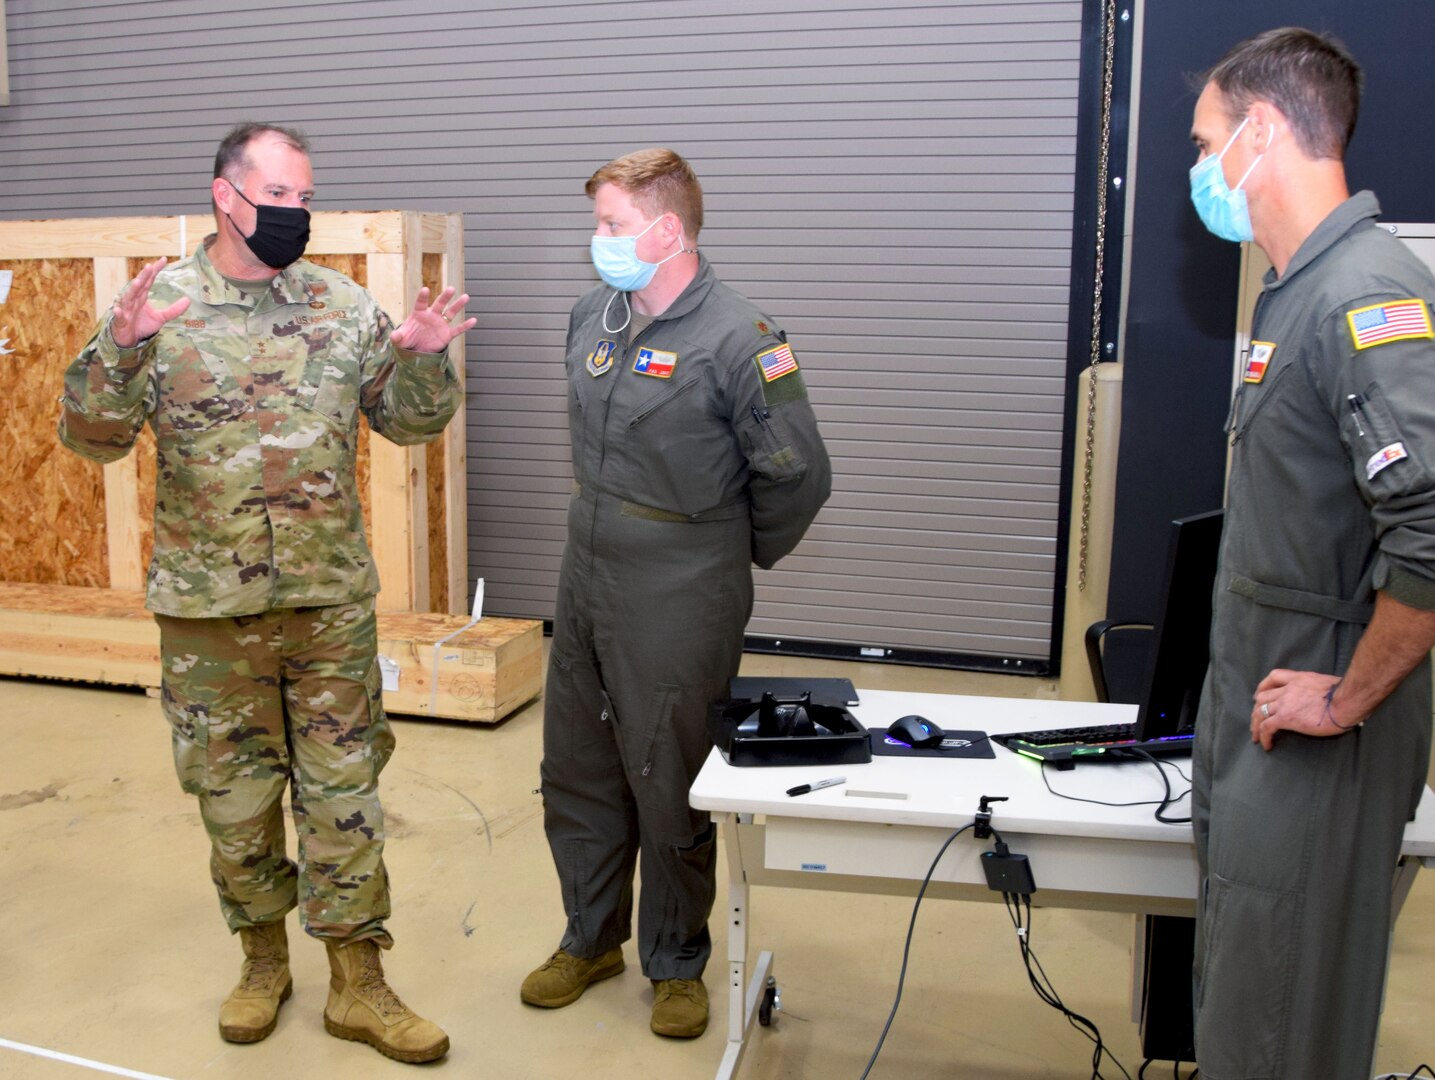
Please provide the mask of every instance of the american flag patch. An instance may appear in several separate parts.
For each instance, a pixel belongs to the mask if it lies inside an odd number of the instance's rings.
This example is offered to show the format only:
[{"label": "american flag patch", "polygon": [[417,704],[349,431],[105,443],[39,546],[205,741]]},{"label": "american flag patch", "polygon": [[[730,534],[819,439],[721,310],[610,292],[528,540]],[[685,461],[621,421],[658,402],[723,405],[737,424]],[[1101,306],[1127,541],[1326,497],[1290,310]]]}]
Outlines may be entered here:
[{"label": "american flag patch", "polygon": [[765,381],[771,382],[785,375],[798,370],[798,365],[790,348],[786,343],[759,354],[756,358],[757,363]]},{"label": "american flag patch", "polygon": [[1349,311],[1347,315],[1356,350],[1395,340],[1434,337],[1428,310],[1423,300],[1415,298],[1383,303]]}]

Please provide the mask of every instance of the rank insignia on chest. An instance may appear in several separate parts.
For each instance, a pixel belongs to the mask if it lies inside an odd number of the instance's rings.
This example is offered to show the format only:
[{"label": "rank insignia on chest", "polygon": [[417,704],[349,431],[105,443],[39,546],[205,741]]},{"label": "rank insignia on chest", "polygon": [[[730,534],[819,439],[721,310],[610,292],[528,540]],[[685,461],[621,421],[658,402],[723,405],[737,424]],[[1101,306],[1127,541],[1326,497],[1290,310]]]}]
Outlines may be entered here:
[{"label": "rank insignia on chest", "polygon": [[798,365],[789,346],[785,343],[758,354],[755,359],[765,382],[771,382],[798,369]]},{"label": "rank insignia on chest", "polygon": [[675,353],[643,347],[638,352],[634,362],[633,369],[636,373],[665,379],[672,377],[679,356]]},{"label": "rank insignia on chest", "polygon": [[1253,384],[1258,384],[1263,381],[1276,348],[1276,343],[1257,341],[1251,341],[1242,376],[1244,383]]},{"label": "rank insignia on chest", "polygon": [[586,367],[591,376],[599,376],[605,373],[612,367],[616,345],[615,341],[605,339],[598,342],[593,351],[587,358]]},{"label": "rank insignia on chest", "polygon": [[1434,337],[1429,312],[1424,301],[1418,298],[1411,298],[1358,308],[1346,312],[1355,348],[1360,350],[1387,342],[1405,339]]}]

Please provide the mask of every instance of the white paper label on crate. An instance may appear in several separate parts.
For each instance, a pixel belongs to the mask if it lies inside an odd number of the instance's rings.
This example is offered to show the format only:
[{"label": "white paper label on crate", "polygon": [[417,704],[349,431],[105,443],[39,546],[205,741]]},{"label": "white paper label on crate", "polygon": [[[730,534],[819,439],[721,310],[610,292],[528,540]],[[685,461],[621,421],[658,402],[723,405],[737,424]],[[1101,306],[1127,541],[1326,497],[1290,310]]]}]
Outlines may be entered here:
[{"label": "white paper label on crate", "polygon": [[396,692],[399,690],[400,668],[398,663],[386,656],[379,655],[378,660],[381,672],[382,690]]},{"label": "white paper label on crate", "polygon": [[11,288],[13,277],[13,270],[0,270],[0,304],[5,303]]},{"label": "white paper label on crate", "polygon": [[474,599],[471,616],[472,620],[476,621],[481,619],[484,595],[484,579],[480,577],[477,580]]}]

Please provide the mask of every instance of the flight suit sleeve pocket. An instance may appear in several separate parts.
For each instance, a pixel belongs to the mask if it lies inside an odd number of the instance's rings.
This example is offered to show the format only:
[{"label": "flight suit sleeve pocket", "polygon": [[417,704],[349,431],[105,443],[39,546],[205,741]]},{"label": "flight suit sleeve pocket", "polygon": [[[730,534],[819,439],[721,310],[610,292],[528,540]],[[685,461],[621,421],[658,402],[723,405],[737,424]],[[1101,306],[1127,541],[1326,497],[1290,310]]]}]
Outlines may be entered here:
[{"label": "flight suit sleeve pocket", "polygon": [[1404,434],[1394,413],[1379,386],[1372,382],[1363,394],[1347,397],[1347,414],[1343,419],[1343,435],[1351,456],[1355,482],[1375,502],[1431,490],[1432,475],[1419,446]]},{"label": "flight suit sleeve pocket", "polygon": [[796,479],[806,473],[807,463],[797,449],[795,440],[780,409],[771,409],[758,405],[751,408],[748,415],[740,418],[738,427],[745,453],[753,472],[769,480],[780,481]]}]

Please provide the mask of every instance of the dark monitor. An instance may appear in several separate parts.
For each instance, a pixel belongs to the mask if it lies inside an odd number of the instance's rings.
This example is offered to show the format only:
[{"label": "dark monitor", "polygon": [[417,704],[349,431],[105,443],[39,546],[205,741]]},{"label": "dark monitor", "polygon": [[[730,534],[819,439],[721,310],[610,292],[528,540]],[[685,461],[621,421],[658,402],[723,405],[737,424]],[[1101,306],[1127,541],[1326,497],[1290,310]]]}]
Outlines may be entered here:
[{"label": "dark monitor", "polygon": [[1155,644],[1149,680],[1138,714],[1140,738],[1153,739],[1189,732],[1193,728],[1209,657],[1213,591],[1219,554],[1224,512],[1217,510],[1173,521],[1162,607],[1154,626]]}]

